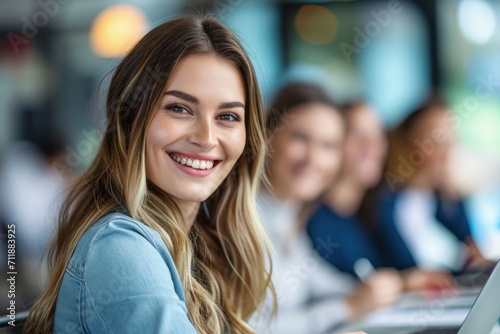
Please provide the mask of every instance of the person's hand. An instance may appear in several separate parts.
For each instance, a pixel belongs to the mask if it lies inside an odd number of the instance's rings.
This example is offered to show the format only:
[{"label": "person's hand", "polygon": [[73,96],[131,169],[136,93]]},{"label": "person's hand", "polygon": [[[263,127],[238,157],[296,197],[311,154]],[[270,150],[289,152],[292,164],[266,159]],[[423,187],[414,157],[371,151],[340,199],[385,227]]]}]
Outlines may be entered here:
[{"label": "person's hand", "polygon": [[489,260],[483,257],[481,252],[471,237],[469,237],[465,242],[467,246],[468,257],[464,266],[464,269],[469,270],[478,269],[482,269],[494,266],[495,262]]},{"label": "person's hand", "polygon": [[423,270],[416,268],[412,268],[403,272],[402,276],[404,280],[406,290],[413,291],[432,290],[436,290],[455,289],[456,287],[453,278],[449,273],[445,271],[435,270]]},{"label": "person's hand", "polygon": [[404,287],[404,283],[400,274],[396,270],[390,269],[377,270],[366,283],[360,285],[357,290],[346,298],[347,303],[351,311],[351,318],[356,318],[376,309],[390,305],[398,299]]}]

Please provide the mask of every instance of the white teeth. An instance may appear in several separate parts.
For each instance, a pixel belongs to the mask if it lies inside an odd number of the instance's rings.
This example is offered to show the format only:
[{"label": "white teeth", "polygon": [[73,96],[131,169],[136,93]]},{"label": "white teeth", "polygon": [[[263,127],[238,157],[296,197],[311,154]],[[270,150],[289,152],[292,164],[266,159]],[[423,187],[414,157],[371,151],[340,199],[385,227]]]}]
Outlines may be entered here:
[{"label": "white teeth", "polygon": [[211,169],[214,165],[214,161],[208,161],[195,159],[191,159],[184,157],[180,157],[175,154],[171,154],[171,156],[174,160],[183,165],[189,166],[195,169]]}]

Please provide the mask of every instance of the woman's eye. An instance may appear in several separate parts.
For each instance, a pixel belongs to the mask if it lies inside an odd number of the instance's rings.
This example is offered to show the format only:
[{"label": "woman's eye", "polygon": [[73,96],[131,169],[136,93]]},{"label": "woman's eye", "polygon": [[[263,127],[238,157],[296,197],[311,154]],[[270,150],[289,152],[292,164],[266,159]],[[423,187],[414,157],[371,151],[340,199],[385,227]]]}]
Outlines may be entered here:
[{"label": "woman's eye", "polygon": [[309,137],[306,134],[298,132],[294,132],[293,134],[292,132],[292,137],[295,141],[296,140],[304,142],[308,142],[309,141]]},{"label": "woman's eye", "polygon": [[182,106],[177,104],[172,104],[174,105],[170,105],[166,106],[166,109],[170,110],[176,113],[183,114],[189,114],[189,113],[188,109]]},{"label": "woman's eye", "polygon": [[220,120],[232,122],[236,122],[240,121],[239,117],[233,114],[223,114],[219,116],[219,118]]},{"label": "woman's eye", "polygon": [[324,146],[327,150],[338,150],[340,148],[340,144],[338,143],[325,143]]}]

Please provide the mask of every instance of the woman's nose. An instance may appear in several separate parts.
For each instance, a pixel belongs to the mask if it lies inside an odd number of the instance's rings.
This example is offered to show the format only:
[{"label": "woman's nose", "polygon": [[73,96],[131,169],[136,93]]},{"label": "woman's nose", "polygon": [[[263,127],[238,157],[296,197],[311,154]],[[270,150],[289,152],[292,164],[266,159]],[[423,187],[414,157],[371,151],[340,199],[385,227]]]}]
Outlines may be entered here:
[{"label": "woman's nose", "polygon": [[207,119],[199,119],[193,127],[191,132],[187,138],[188,142],[201,148],[204,150],[209,150],[217,146],[218,142],[217,137],[215,131],[215,125],[211,120]]},{"label": "woman's nose", "polygon": [[304,162],[309,166],[316,167],[320,165],[321,165],[322,159],[325,157],[322,155],[321,148],[315,143],[310,143],[307,148],[306,151]]}]

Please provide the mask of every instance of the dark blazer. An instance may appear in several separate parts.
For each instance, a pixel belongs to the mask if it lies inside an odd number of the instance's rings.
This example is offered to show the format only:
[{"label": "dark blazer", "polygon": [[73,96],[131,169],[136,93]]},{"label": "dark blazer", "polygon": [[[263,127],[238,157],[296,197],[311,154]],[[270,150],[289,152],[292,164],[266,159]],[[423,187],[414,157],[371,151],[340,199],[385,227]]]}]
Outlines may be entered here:
[{"label": "dark blazer", "polygon": [[321,204],[311,217],[307,225],[307,231],[314,247],[324,259],[340,270],[355,276],[354,267],[354,263],[361,258],[366,258],[376,267],[380,267],[381,261],[375,243],[367,232],[359,222],[359,218],[357,215],[345,217],[340,215],[325,204]]},{"label": "dark blazer", "polygon": [[[392,192],[383,190],[378,193],[377,205],[374,210],[374,218],[376,222],[374,229],[374,238],[380,255],[383,259],[383,265],[395,268],[401,270],[415,266],[416,262],[400,234],[397,228],[394,216],[395,205],[400,192]],[[465,210],[463,200],[453,201],[444,199],[436,194],[437,204],[435,215],[436,220],[439,222],[457,237],[460,241],[464,241],[471,235],[469,222]]]}]

